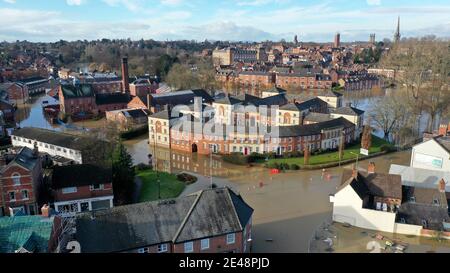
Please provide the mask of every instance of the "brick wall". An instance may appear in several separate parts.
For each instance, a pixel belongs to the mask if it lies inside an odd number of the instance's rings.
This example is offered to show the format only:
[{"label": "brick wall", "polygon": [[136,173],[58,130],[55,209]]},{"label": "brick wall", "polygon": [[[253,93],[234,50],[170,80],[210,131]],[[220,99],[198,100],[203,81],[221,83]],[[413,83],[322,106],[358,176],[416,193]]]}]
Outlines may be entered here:
[{"label": "brick wall", "polygon": [[56,190],[54,193],[54,197],[56,202],[67,201],[82,199],[94,198],[98,197],[109,196],[113,195],[113,191],[112,184],[110,183],[106,183],[103,190],[99,190],[91,191],[89,186],[85,186],[77,187],[77,192],[75,193],[64,194],[62,193],[62,189]]}]

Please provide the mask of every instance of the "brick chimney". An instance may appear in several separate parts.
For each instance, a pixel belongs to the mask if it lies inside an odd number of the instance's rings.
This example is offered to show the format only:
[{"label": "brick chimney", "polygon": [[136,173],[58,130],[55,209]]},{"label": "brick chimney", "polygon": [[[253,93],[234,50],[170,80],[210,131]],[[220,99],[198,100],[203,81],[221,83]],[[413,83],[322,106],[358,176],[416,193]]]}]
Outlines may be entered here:
[{"label": "brick chimney", "polygon": [[147,107],[150,111],[151,107],[152,97],[150,94],[147,94]]},{"label": "brick chimney", "polygon": [[129,58],[126,57],[122,58],[122,76],[123,92],[126,93],[130,93],[129,79],[128,66],[128,59]]},{"label": "brick chimney", "polygon": [[51,211],[50,207],[46,204],[45,203],[41,209],[41,212],[43,217],[48,217],[46,218],[50,217],[50,213]]},{"label": "brick chimney", "polygon": [[444,179],[441,179],[439,182],[438,188],[439,186],[439,190],[441,193],[445,193],[446,191],[446,183]]},{"label": "brick chimney", "polygon": [[368,166],[368,171],[367,169],[368,174],[375,174],[375,164],[374,162],[370,162]]},{"label": "brick chimney", "polygon": [[359,178],[358,177],[358,171],[353,164],[352,173],[352,177],[355,179]]}]

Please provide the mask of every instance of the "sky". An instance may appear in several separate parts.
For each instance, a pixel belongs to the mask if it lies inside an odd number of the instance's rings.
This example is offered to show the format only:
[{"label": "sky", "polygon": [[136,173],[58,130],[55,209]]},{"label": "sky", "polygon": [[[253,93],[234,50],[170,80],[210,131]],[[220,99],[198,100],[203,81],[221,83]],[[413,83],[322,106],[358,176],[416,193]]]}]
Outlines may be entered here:
[{"label": "sky", "polygon": [[0,0],[0,40],[12,41],[21,40],[48,42],[62,40],[93,40],[105,38],[112,39],[134,39],[177,40],[184,39],[201,41],[206,40],[257,41],[271,40],[278,41],[282,39],[292,41],[297,34],[300,41],[331,42],[336,32],[340,32],[342,42],[367,41],[370,33],[375,33],[378,40],[393,37],[397,22],[397,16],[401,17],[401,37],[423,36],[432,34],[441,37],[450,37],[450,0],[270,0],[37,0]]}]

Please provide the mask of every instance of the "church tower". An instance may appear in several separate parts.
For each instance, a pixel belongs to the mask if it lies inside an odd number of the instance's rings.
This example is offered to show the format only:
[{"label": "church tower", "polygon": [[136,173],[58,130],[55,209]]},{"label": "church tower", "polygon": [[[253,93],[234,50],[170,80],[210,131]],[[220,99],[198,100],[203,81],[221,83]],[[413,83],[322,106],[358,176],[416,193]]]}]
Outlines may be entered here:
[{"label": "church tower", "polygon": [[398,17],[397,29],[396,30],[394,37],[394,43],[398,43],[399,42],[401,37],[400,30],[400,17]]}]

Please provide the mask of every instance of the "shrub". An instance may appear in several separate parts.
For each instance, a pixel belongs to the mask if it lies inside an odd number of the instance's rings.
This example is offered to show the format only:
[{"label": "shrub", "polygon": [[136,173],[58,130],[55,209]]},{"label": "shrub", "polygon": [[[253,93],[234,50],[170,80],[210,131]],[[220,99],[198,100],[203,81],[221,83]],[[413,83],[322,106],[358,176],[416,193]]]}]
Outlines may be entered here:
[{"label": "shrub", "polygon": [[148,127],[146,126],[145,126],[138,128],[129,130],[120,134],[120,137],[123,139],[127,140],[146,134],[148,131]]},{"label": "shrub", "polygon": [[250,157],[245,156],[239,153],[230,153],[232,154],[224,155],[222,157],[223,161],[233,164],[240,165],[246,165],[250,163]]},{"label": "shrub", "polygon": [[395,151],[395,147],[391,146],[393,145],[388,144],[384,144],[380,146],[380,150],[383,152],[390,152]]},{"label": "shrub", "polygon": [[291,164],[290,167],[291,170],[300,170],[300,166],[296,164]]},{"label": "shrub", "polygon": [[141,163],[135,166],[135,168],[136,171],[140,171],[151,170],[154,168],[150,165],[144,164],[145,163]]},{"label": "shrub", "polygon": [[182,173],[177,175],[177,179],[182,182],[187,183],[185,184],[189,185],[194,183],[198,181],[197,177],[186,173]]},{"label": "shrub", "polygon": [[289,164],[285,163],[281,163],[279,167],[280,170],[289,170],[290,168]]},{"label": "shrub", "polygon": [[280,169],[280,164],[279,164],[276,162],[271,162],[273,163],[268,163],[267,166],[268,168],[273,169]]}]

